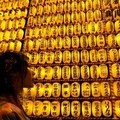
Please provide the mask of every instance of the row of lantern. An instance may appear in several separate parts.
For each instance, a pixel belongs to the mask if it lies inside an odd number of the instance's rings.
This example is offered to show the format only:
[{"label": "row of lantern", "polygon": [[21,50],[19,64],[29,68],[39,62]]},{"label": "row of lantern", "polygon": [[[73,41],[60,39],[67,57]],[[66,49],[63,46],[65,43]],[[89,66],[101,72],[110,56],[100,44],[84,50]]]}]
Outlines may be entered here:
[{"label": "row of lantern", "polygon": [[27,17],[27,12],[28,12],[27,8],[21,8],[23,9],[19,9],[7,11],[0,11],[0,20],[2,21],[3,20],[7,20],[5,21],[10,20],[11,20],[23,18]]},{"label": "row of lantern", "polygon": [[7,0],[1,0],[0,3],[0,11],[5,11],[3,12],[7,11],[14,10],[18,9],[27,8],[29,4],[29,0],[9,0],[11,1]]},{"label": "row of lantern", "polygon": [[22,40],[22,39],[24,35],[24,30],[20,28],[16,30],[5,30],[4,32],[0,31],[0,42],[5,41],[3,42],[7,42],[17,40]]},{"label": "row of lantern", "polygon": [[[84,34],[89,35],[93,34],[94,35],[107,34],[105,35],[114,34],[118,34],[120,30],[120,22],[119,20],[115,22],[115,24],[111,21],[107,21],[105,25],[103,21],[98,21],[97,23],[93,22],[87,23],[88,22],[84,22],[83,24],[78,23],[65,25],[66,24],[64,24],[57,26],[58,25],[50,26],[51,25],[46,26],[38,26],[31,28],[33,27],[31,27],[27,27],[25,32],[25,36],[26,40],[28,37],[28,39],[35,38],[45,38],[61,36],[62,37],[68,36],[72,37],[73,35],[82,36]],[[31,25],[32,26],[32,24],[35,24],[32,22],[31,21]],[[36,24],[37,24],[37,22],[35,23]],[[39,25],[39,21],[38,24]],[[45,23],[46,25],[46,22]]]},{"label": "row of lantern", "polygon": [[66,65],[62,67],[58,66],[52,66],[54,67],[49,66],[43,67],[42,66],[38,67],[32,67],[32,69],[34,72],[34,78],[38,79],[39,80],[61,80],[59,79],[65,80],[69,80],[73,79],[76,80],[83,79],[84,82],[84,79],[97,79],[101,78],[104,79],[109,77],[109,78],[111,77],[116,78],[120,78],[120,67],[119,63],[116,63],[112,64],[109,68],[108,66],[104,64],[96,65],[90,65],[92,66],[84,65],[80,66],[76,65],[72,66],[71,67]]},{"label": "row of lantern", "polygon": [[[49,50],[60,49],[58,50],[63,49],[71,49],[69,48],[77,49],[79,48],[84,49],[93,49],[97,47],[97,49],[100,49],[106,46],[110,48],[111,47],[120,46],[120,33],[116,34],[118,35],[111,34],[107,36],[101,35],[101,34],[96,36],[92,34],[88,35],[89,36],[85,35],[82,35],[79,37],[75,35],[71,37],[68,36],[62,37],[59,36],[56,38],[51,37],[47,39],[48,38],[32,39],[33,40],[29,39],[25,40],[23,45],[24,49],[24,51],[28,52],[33,51],[37,51],[37,53],[40,49],[41,50],[43,51],[48,49]],[[22,35],[22,31],[21,29],[21,34],[19,35],[17,39],[20,39],[23,34]],[[1,36],[0,40],[2,40],[2,36]],[[13,39],[16,39],[12,37],[10,37]],[[18,30],[20,31],[19,28]],[[2,35],[2,33],[0,34]],[[14,35],[15,37],[15,34]]]},{"label": "row of lantern", "polygon": [[72,101],[71,102],[66,100],[64,101],[47,101],[49,100],[41,101],[37,101],[39,100],[33,101],[35,102],[29,100],[24,102],[23,103],[23,107],[27,115],[32,115],[42,117],[40,116],[46,117],[50,116],[55,117],[60,117],[58,116],[65,117],[69,117],[69,116],[73,117],[77,117],[77,119],[83,119],[78,117],[86,117],[86,119],[89,119],[89,117],[96,117],[96,119],[100,117],[106,118],[113,117],[112,115],[117,115],[115,116],[120,117],[120,110],[119,112],[120,106],[120,100],[116,100],[114,103],[109,100],[105,99],[107,100],[99,101],[100,100],[92,101],[83,101],[81,102],[76,100]]},{"label": "row of lantern", "polygon": [[[98,10],[93,11],[91,10],[85,12],[83,11],[76,12],[78,11],[75,11],[66,13],[62,12],[64,13],[56,13],[52,11],[56,9],[50,10],[50,13],[46,13],[46,11],[42,11],[44,8],[41,6],[36,6],[38,7],[33,6],[32,8],[31,6],[29,13],[29,17],[33,17],[32,18],[36,16],[36,15],[41,16],[39,17],[43,20],[40,20],[44,22],[45,20],[43,19],[47,19],[46,20],[49,24],[48,20],[49,21],[52,19],[56,19],[56,24],[57,22],[57,18],[61,17],[59,16],[63,17],[60,19],[66,24],[71,23],[69,22],[74,23],[80,22],[81,23],[86,22],[97,21],[95,22],[102,20],[119,20],[120,18],[120,14],[119,16],[120,9],[117,8],[113,10],[109,9],[107,9],[103,12],[105,13],[101,13],[104,11]],[[47,8],[46,10],[48,10]]]},{"label": "row of lantern", "polygon": [[37,6],[39,5],[44,6],[45,4],[45,12],[46,10],[50,12],[50,10],[51,10],[49,6],[53,6],[51,5],[55,6],[53,7],[56,11],[56,12],[60,13],[58,12],[62,12],[65,11],[63,12],[78,11],[83,11],[87,10],[86,11],[90,10],[103,9],[103,10],[109,8],[118,8],[120,5],[120,0],[115,0],[117,1],[111,0],[107,1],[103,0],[84,0],[86,1],[82,0],[46,0],[48,1],[44,0],[40,0],[42,1],[36,0],[32,0],[31,2],[31,6]]},{"label": "row of lantern", "polygon": [[[78,46],[79,44],[79,38],[81,42],[80,44],[81,44],[85,41],[86,42],[88,42],[86,44],[91,41],[91,39],[96,42],[97,40],[97,46],[100,46],[99,43],[100,40],[104,42],[102,46],[105,46],[105,40],[104,35],[101,34],[103,33],[101,33],[97,35],[94,34],[84,35],[79,31],[77,30],[81,29],[80,30],[84,28],[82,27],[83,28],[79,27],[80,24],[76,24],[73,26],[72,24],[72,29],[71,27],[70,29],[71,25],[68,25],[67,27],[64,25],[58,26],[60,27],[56,26],[51,27],[49,26],[45,27],[45,29],[42,25],[40,28],[36,27],[32,29],[33,28],[26,28],[25,34],[25,38],[27,39],[34,38],[38,38],[42,37],[44,39],[48,37],[50,38],[48,39],[52,39],[52,37],[56,37],[56,39],[67,39],[71,42],[70,40],[72,39],[76,39],[78,42]],[[21,28],[24,28],[25,24],[25,22],[26,22],[24,18],[18,20],[14,20],[14,22],[9,20],[10,21],[2,21],[0,25],[1,29],[0,33],[1,35],[0,40],[6,40],[6,41],[10,39],[14,39],[14,37],[12,38],[10,37],[10,33],[11,35],[13,31],[15,31],[14,36],[16,36],[16,34],[17,34],[15,29],[19,30]],[[110,42],[114,40],[112,39],[116,39],[113,41],[117,42],[118,46],[120,44],[119,41],[120,43],[119,39],[120,35],[119,33],[117,34],[108,34],[108,37],[106,38],[110,39]],[[21,34],[23,35],[24,33],[24,30],[22,29],[20,30],[23,31]],[[70,33],[69,29],[73,30]],[[82,41],[84,38],[85,40],[82,42]],[[78,27],[79,29],[77,29]],[[79,37],[80,35],[80,39]],[[69,36],[66,36],[67,35]],[[87,45],[86,46],[87,48]]]},{"label": "row of lantern", "polygon": [[83,97],[85,99],[92,97],[91,100],[94,96],[95,98],[102,97],[111,97],[111,95],[115,97],[120,97],[120,81],[116,81],[112,83],[112,85],[108,82],[99,82],[95,81],[97,82],[90,82],[92,83],[87,82],[83,82],[81,83],[77,82],[67,83],[69,82],[60,83],[56,82],[52,83],[37,83],[31,88],[30,89],[26,88],[23,89],[23,94],[22,94],[24,99],[33,98],[39,98],[37,99],[44,98],[50,98],[52,97],[57,98],[62,98],[60,97],[67,98],[78,98]]},{"label": "row of lantern", "polygon": [[14,41],[5,42],[5,41],[0,42],[0,52],[11,51],[15,51],[20,52],[22,47],[22,42],[18,40],[16,40]]},{"label": "row of lantern", "polygon": [[[92,49],[96,47],[100,48],[103,47],[107,46],[110,47],[120,46],[120,33],[116,34],[110,34],[106,36],[105,36],[101,34],[97,35],[91,34],[87,36],[88,35],[81,35],[80,37],[76,35],[71,36],[73,37],[67,36],[62,37],[58,36],[55,38],[52,37],[48,38],[32,39],[32,40],[27,37],[27,39],[25,40],[23,45],[25,50],[26,51],[30,52],[33,48],[34,51],[42,50],[46,50],[46,49],[50,50],[59,49],[68,49],[72,48],[76,49],[77,48],[81,48],[85,49],[90,48]],[[21,40],[23,38],[24,34],[24,30],[19,28],[20,29],[14,30],[5,30],[4,32],[0,31],[0,41],[6,41],[13,40],[13,41],[17,39],[17,40]],[[30,34],[30,31],[29,32]]]},{"label": "row of lantern", "polygon": [[[10,31],[21,28],[23,29],[25,26],[26,21],[25,18],[19,18],[21,19],[17,19],[9,20],[11,19],[7,20],[2,20],[0,24],[0,31],[3,32],[8,31],[6,30]],[[3,39],[4,39],[4,38],[3,37]]]},{"label": "row of lantern", "polygon": [[[75,50],[71,51],[71,52],[67,50],[63,51],[63,52],[58,50],[54,52],[50,51],[42,51],[38,53],[37,52],[27,53],[29,52],[24,52],[25,55],[28,56],[29,60],[29,63],[34,65],[41,64],[46,64],[44,63],[51,64],[59,64],[63,63],[64,64],[68,64],[73,63],[78,64],[80,63],[81,65],[86,64],[92,63],[93,64],[97,63],[101,64],[107,62],[112,62],[110,63],[118,62],[120,59],[120,49],[116,50],[118,49],[111,49],[108,51],[105,49],[101,49],[97,50],[93,49],[89,51],[87,50],[80,50],[82,51]],[[13,45],[12,47],[14,47]],[[5,49],[4,47],[3,49]]]}]

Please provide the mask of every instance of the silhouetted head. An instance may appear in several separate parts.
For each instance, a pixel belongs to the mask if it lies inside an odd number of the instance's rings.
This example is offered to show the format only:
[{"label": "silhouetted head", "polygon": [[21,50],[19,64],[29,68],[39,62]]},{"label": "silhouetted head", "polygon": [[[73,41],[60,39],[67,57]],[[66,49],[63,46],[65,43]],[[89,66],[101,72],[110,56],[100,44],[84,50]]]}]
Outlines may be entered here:
[{"label": "silhouetted head", "polygon": [[32,77],[32,73],[30,69],[29,70],[29,65],[27,61],[28,58],[23,54],[22,53],[14,52],[7,51],[7,52],[1,54],[0,57],[0,95],[3,94],[18,94],[23,88],[24,87],[32,87],[33,85]]}]

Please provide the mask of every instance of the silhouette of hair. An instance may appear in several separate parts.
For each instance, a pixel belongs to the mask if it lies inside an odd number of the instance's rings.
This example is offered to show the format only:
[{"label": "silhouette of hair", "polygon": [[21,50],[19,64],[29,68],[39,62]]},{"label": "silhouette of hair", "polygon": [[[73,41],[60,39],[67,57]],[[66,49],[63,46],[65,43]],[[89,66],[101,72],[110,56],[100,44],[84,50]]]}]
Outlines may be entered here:
[{"label": "silhouette of hair", "polygon": [[17,73],[19,73],[21,77],[21,78],[25,77],[27,70],[28,65],[27,58],[24,54],[16,52],[6,51],[5,53],[1,53],[0,56],[0,95],[3,94],[15,94],[13,95],[17,94],[15,92],[12,84],[14,79],[18,79],[19,80],[18,78],[14,78]]}]

